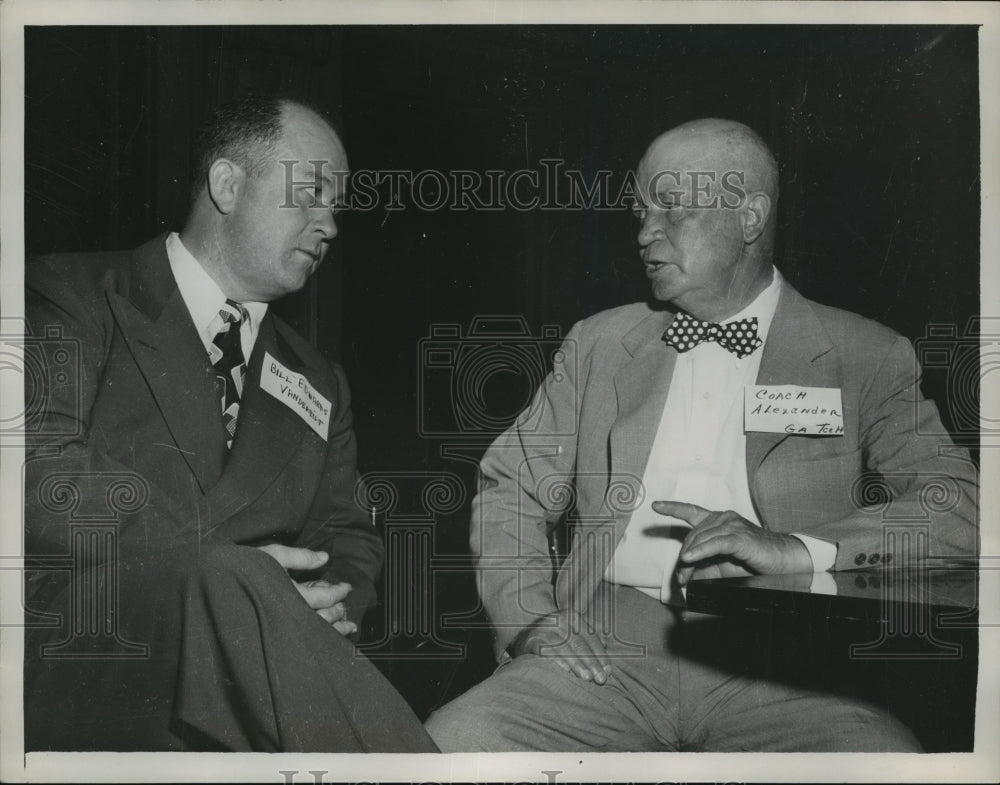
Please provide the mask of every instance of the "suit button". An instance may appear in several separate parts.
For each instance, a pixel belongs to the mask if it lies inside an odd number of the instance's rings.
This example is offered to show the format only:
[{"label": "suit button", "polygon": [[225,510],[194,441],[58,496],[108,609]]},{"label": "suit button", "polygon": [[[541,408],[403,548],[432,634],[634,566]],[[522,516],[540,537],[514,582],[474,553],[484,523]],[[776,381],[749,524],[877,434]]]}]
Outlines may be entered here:
[{"label": "suit button", "polygon": [[867,583],[866,579],[862,576],[857,576],[854,581],[857,588],[862,589],[867,588]]},{"label": "suit button", "polygon": [[868,558],[868,563],[873,565],[879,562],[880,557],[878,553],[872,553]]},{"label": "suit button", "polygon": [[854,563],[859,566],[865,564],[866,560],[866,554],[860,553],[855,556]]},{"label": "suit button", "polygon": [[883,563],[886,564],[890,563],[892,560],[893,556],[892,552],[884,555],[883,559]]}]

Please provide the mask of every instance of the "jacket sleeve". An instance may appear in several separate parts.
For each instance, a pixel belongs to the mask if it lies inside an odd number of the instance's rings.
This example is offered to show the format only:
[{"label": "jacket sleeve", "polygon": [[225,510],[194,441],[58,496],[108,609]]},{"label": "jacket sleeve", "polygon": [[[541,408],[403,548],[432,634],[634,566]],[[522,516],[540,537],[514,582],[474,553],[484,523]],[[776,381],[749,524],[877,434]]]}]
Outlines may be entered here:
[{"label": "jacket sleeve", "polygon": [[325,471],[304,526],[295,542],[296,546],[328,551],[330,557],[322,576],[332,582],[347,581],[353,588],[345,603],[349,619],[359,623],[367,609],[374,604],[376,597],[375,583],[381,570],[384,553],[381,537],[369,520],[358,499],[364,498],[356,468],[357,448],[352,423],[349,386],[340,366],[333,366],[335,384],[335,408],[331,415]]},{"label": "jacket sleeve", "polygon": [[499,660],[519,633],[545,615],[558,610],[553,587],[553,567],[547,535],[571,506],[575,492],[560,479],[569,476],[576,464],[580,404],[586,381],[582,360],[580,323],[568,333],[554,366],[535,395],[531,404],[485,453],[480,464],[478,493],[472,504],[471,549],[477,567],[480,597],[493,626],[495,651]]},{"label": "jacket sleeve", "polygon": [[119,523],[119,545],[124,554],[132,542],[146,547],[169,548],[183,544],[181,510],[169,494],[113,457],[91,438],[91,416],[105,370],[114,327],[104,292],[105,283],[71,264],[64,269],[51,267],[45,259],[26,264],[25,314],[26,318],[25,359],[26,444],[24,469],[26,553],[34,555],[63,554],[68,548],[70,505],[82,516],[107,515],[112,504]]},{"label": "jacket sleeve", "polygon": [[[105,386],[115,328],[106,293],[115,283],[81,264],[39,261],[27,267],[26,312],[34,372],[28,375],[26,399],[36,402],[28,408],[29,447],[26,451],[25,482],[26,549],[29,554],[63,554],[68,546],[68,512],[59,505],[71,491],[78,499],[80,514],[103,514],[115,482],[136,488],[136,504],[128,505],[128,487],[117,492],[124,503],[117,508],[119,554],[123,558],[176,554],[179,559],[220,528],[190,525],[200,493],[193,483],[190,495],[173,493],[158,485],[157,472],[138,473],[102,444],[102,436],[92,429],[92,413]],[[335,402],[320,482],[300,490],[313,495],[305,521],[264,520],[256,530],[287,528],[298,532],[290,544],[326,550],[331,554],[323,577],[351,582],[353,590],[347,601],[349,618],[358,622],[374,597],[374,582],[382,561],[381,541],[353,499],[356,455],[347,383],[338,368],[331,375]],[[59,366],[58,359],[64,349],[72,360],[65,369]],[[71,483],[53,484],[69,477]]]}]

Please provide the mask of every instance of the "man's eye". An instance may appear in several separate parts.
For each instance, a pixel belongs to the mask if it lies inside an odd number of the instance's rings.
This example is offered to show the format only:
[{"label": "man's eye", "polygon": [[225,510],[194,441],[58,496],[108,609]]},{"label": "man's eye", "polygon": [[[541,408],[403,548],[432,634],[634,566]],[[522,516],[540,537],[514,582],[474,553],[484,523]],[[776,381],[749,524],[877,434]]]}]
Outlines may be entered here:
[{"label": "man's eye", "polygon": [[302,187],[298,190],[300,198],[300,205],[308,207],[315,207],[322,206],[322,191],[314,187]]}]

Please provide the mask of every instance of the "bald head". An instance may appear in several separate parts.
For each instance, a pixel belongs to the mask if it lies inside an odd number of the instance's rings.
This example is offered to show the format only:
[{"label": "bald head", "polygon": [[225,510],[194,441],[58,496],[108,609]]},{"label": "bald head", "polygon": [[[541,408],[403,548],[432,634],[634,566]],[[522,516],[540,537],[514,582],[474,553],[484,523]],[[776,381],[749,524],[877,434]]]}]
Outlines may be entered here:
[{"label": "bald head", "polygon": [[[673,159],[686,161],[689,171],[716,172],[719,183],[726,172],[732,172],[742,176],[743,190],[747,193],[760,192],[766,194],[773,205],[778,199],[778,173],[776,160],[765,142],[754,130],[739,122],[716,118],[704,118],[682,124],[658,136],[649,146],[640,164],[640,169],[646,168],[668,155]],[[734,176],[731,183],[738,181]]]},{"label": "bald head", "polygon": [[661,134],[649,145],[638,166],[637,216],[641,223],[638,239],[647,274],[652,283],[654,298],[668,301],[699,318],[717,321],[739,311],[771,282],[774,228],[773,209],[778,197],[777,162],[757,132],[738,122],[714,118],[691,121]]}]

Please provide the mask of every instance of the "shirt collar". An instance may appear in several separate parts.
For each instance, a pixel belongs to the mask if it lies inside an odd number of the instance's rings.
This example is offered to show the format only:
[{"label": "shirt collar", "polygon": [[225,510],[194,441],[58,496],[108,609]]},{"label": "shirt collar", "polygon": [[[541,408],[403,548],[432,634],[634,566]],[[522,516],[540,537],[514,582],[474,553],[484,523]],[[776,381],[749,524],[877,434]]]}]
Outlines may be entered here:
[{"label": "shirt collar", "polygon": [[749,304],[739,312],[725,319],[722,323],[727,323],[755,317],[758,319],[758,334],[761,340],[765,341],[776,310],[783,283],[783,279],[778,270],[772,266],[772,279],[769,285]]},{"label": "shirt collar", "polygon": [[[206,271],[202,265],[185,247],[176,232],[171,232],[166,239],[166,248],[171,270],[176,281],[181,295],[191,315],[200,336],[207,349],[214,337],[214,321],[221,307],[227,298],[216,282]],[[267,303],[245,302],[245,306],[249,315],[249,325],[250,335],[255,337],[267,309]]]}]

